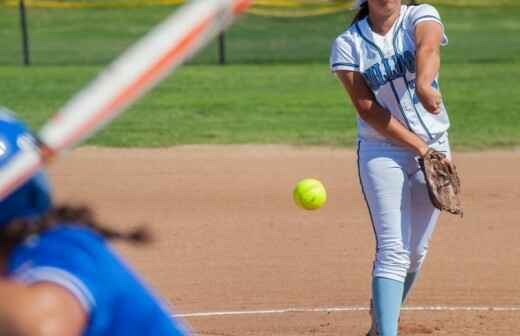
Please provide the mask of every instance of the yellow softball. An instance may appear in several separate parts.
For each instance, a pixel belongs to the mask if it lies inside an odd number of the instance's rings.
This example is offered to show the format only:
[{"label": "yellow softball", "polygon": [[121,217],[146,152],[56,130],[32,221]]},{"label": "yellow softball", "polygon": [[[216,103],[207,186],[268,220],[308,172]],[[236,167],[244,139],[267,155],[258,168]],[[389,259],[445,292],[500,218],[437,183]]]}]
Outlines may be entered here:
[{"label": "yellow softball", "polygon": [[307,210],[313,210],[318,209],[326,202],[327,198],[327,194],[324,186],[319,180],[311,178],[307,178],[299,181],[296,185],[293,192],[293,198],[296,204],[300,207]]}]

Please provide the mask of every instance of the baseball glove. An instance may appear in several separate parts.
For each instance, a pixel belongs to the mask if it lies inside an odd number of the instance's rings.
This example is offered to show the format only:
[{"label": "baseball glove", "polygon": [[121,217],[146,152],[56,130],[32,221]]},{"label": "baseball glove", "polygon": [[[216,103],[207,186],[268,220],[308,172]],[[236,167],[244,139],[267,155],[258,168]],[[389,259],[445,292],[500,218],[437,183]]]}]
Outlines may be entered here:
[{"label": "baseball glove", "polygon": [[435,207],[441,210],[450,212],[452,214],[463,216],[463,211],[460,196],[460,180],[455,167],[446,157],[443,153],[430,148],[424,156],[419,161],[422,170],[423,170],[431,201]]}]

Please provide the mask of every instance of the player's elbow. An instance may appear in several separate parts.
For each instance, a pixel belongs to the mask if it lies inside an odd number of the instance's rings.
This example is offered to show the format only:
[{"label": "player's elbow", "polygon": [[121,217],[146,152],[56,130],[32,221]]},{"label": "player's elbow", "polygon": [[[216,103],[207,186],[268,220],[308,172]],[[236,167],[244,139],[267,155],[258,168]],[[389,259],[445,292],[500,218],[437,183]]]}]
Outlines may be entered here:
[{"label": "player's elbow", "polygon": [[377,107],[375,103],[365,102],[360,104],[356,104],[357,111],[360,118],[362,120],[373,128],[378,129],[386,127],[389,121],[391,116],[388,112],[383,109]]},{"label": "player's elbow", "polygon": [[375,115],[374,110],[372,104],[368,101],[358,101],[354,103],[358,113],[358,116],[364,121],[369,124],[374,121]]}]

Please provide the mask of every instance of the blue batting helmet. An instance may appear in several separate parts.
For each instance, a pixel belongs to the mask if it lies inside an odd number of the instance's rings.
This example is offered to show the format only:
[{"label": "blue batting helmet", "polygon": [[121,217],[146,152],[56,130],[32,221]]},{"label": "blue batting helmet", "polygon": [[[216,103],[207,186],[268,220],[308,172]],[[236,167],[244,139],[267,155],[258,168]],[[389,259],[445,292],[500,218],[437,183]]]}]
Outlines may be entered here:
[{"label": "blue batting helmet", "polygon": [[[34,174],[31,178],[4,198],[0,200],[0,227],[18,218],[25,219],[36,218],[46,213],[52,207],[52,198],[46,174],[42,169]],[[35,146],[36,140],[34,136],[28,128],[21,122],[14,117],[7,109],[0,107],[0,172],[7,163],[11,161],[16,154],[29,146]]]}]

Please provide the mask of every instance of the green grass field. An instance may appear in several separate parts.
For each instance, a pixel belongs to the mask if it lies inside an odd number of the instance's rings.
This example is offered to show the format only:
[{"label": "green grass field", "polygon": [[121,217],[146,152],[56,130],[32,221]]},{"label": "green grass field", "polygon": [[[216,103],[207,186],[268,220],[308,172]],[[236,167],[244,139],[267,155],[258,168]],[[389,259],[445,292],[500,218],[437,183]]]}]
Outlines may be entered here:
[{"label": "green grass field", "polygon": [[[327,62],[331,40],[347,26],[348,18],[343,14],[301,19],[276,19],[247,16],[227,33],[228,58],[231,64],[226,66],[215,65],[217,52],[214,45],[170,78],[94,139],[90,143],[111,146],[164,146],[199,143],[276,143],[351,146],[355,140],[355,113],[335,78],[329,73]],[[2,77],[0,88],[1,103],[15,110],[34,127],[38,127],[78,89],[82,87],[106,63],[167,13],[167,8],[139,8],[139,10],[30,10],[30,17],[34,67],[24,68],[16,65],[20,60],[16,11],[10,9],[0,12],[0,36],[7,46],[0,54],[0,70]],[[453,125],[451,131],[452,143],[459,149],[482,149],[520,146],[520,86],[517,81],[520,76],[520,7],[498,8],[476,8],[440,7],[450,40],[450,46],[444,49],[441,83]]]}]

